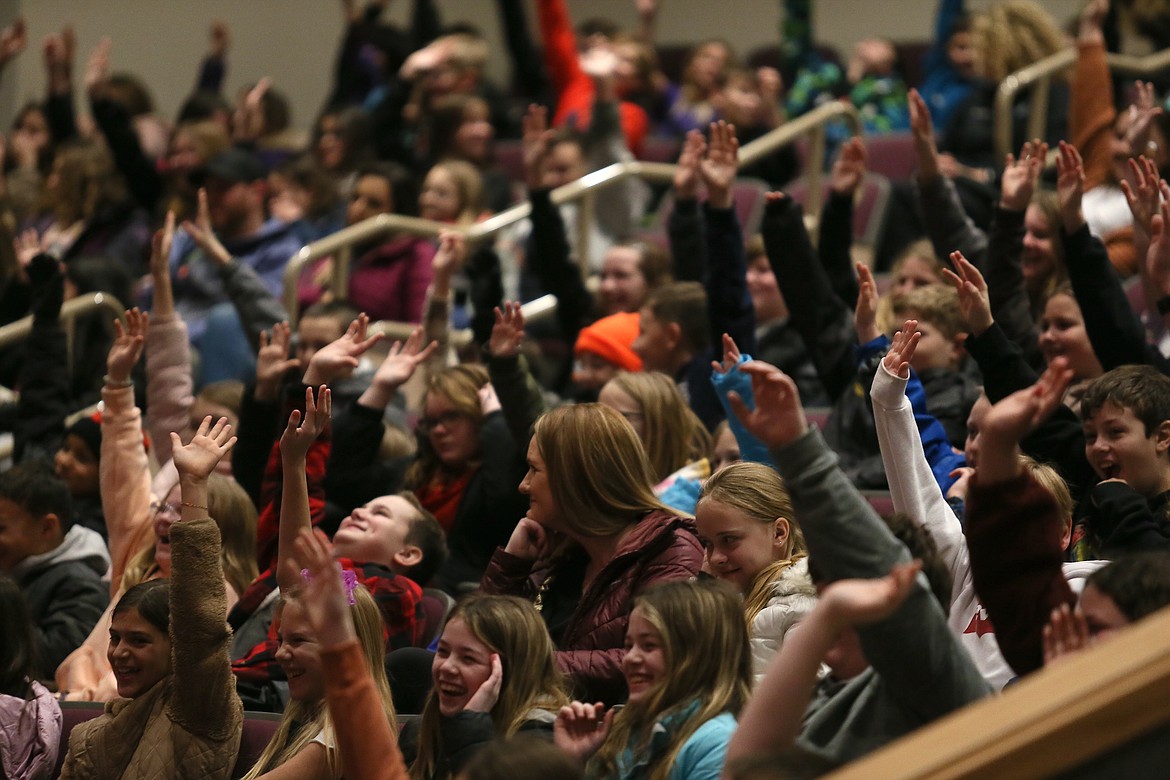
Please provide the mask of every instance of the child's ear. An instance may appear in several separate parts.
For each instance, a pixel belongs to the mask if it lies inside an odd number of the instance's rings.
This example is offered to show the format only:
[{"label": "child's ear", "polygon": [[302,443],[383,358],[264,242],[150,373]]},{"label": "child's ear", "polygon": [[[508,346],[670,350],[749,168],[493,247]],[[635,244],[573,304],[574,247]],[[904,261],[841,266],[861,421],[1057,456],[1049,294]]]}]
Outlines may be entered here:
[{"label": "child's ear", "polygon": [[391,557],[393,562],[396,566],[403,568],[410,568],[421,562],[423,558],[422,550],[418,546],[410,545],[406,545]]},{"label": "child's ear", "polygon": [[62,524],[59,517],[54,513],[48,513],[38,518],[39,535],[47,543],[51,542],[53,547],[56,547],[60,540],[64,535]]},{"label": "child's ear", "polygon": [[1160,456],[1170,450],[1170,420],[1164,420],[1156,428],[1153,435],[1156,451]]},{"label": "child's ear", "polygon": [[677,349],[682,339],[681,326],[678,322],[669,322],[664,329],[666,336],[667,343],[666,345],[671,352]]},{"label": "child's ear", "polygon": [[784,549],[789,545],[791,533],[790,523],[786,518],[780,517],[775,520],[773,525],[774,533],[773,546],[779,549]]}]

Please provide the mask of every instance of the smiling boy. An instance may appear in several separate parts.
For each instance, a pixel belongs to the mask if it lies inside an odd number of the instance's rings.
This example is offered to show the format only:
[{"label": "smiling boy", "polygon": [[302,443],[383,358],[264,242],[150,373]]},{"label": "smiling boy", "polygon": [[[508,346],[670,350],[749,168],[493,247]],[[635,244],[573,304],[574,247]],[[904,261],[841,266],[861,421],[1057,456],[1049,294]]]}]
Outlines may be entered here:
[{"label": "smiling boy", "polygon": [[1082,500],[1072,543],[1085,552],[1095,552],[1104,558],[1121,551],[1145,549],[1170,549],[1170,520],[1166,517],[1170,499],[1170,379],[1149,366],[1121,366],[1090,383],[1082,397],[1081,413],[1085,438],[1085,456],[1101,481],[1089,490]]}]

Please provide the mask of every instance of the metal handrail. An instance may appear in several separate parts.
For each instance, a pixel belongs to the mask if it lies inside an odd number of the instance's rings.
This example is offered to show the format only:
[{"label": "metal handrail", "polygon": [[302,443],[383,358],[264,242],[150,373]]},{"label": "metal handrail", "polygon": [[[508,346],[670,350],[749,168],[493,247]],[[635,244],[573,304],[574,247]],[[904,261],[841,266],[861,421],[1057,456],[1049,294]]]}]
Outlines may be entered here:
[{"label": "metal handrail", "polygon": [[[298,313],[297,284],[305,267],[318,259],[332,255],[343,255],[335,265],[331,283],[335,293],[343,299],[347,283],[348,253],[353,245],[379,239],[391,234],[404,233],[419,236],[437,236],[440,231],[452,230],[462,232],[469,243],[482,241],[529,216],[532,207],[525,201],[469,226],[460,226],[396,214],[385,214],[370,218],[305,246],[290,259],[283,272],[284,302],[294,328]],[[862,133],[860,114],[851,104],[834,100],[788,122],[740,148],[739,167],[748,166],[806,135],[810,136],[811,148],[805,174],[809,194],[807,207],[816,215],[820,211],[825,149],[825,125],[831,121],[844,120],[855,135]],[[653,182],[668,182],[673,178],[676,164],[638,161],[618,162],[552,190],[551,199],[556,204],[585,199],[587,203],[598,192],[634,175]]]},{"label": "metal handrail", "polygon": [[[1012,150],[1012,108],[1017,94],[1023,89],[1039,87],[1029,109],[1027,138],[1044,137],[1048,110],[1048,91],[1052,77],[1075,64],[1078,56],[1078,49],[1070,46],[1008,76],[1000,83],[996,93],[994,124],[996,153],[998,159],[1003,159]],[[1148,76],[1170,67],[1170,48],[1142,57],[1112,53],[1107,54],[1106,59],[1111,71],[1122,75],[1139,76]]]},{"label": "metal handrail", "polygon": [[[96,292],[73,298],[62,305],[59,320],[70,325],[79,316],[108,309],[119,321],[124,321],[124,306],[117,298],[107,293]],[[31,331],[34,317],[30,315],[0,327],[0,348],[4,348],[27,338]],[[70,328],[69,344],[72,345],[72,329]]]}]

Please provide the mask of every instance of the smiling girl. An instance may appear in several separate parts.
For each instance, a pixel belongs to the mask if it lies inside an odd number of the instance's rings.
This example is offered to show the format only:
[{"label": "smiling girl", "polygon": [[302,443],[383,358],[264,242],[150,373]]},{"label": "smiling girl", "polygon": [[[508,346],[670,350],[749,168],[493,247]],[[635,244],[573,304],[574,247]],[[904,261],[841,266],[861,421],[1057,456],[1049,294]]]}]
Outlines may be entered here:
[{"label": "smiling girl", "polygon": [[535,608],[518,597],[476,595],[463,599],[451,613],[439,641],[432,667],[433,688],[420,720],[411,722],[403,731],[402,746],[413,779],[430,780],[458,775],[463,765],[488,742],[496,738],[508,738],[520,732],[551,732],[556,711],[568,702],[562,677],[556,666],[553,643]]},{"label": "smiling girl", "polygon": [[586,765],[587,775],[594,778],[670,780],[717,780],[722,771],[727,744],[736,728],[736,716],[750,695],[751,659],[739,595],[728,585],[714,580],[676,581],[652,588],[638,598],[630,618],[621,668],[630,692],[627,704],[616,716],[602,705],[576,701],[560,710],[553,735],[557,746]]},{"label": "smiling girl", "polygon": [[816,592],[809,577],[806,549],[802,532],[795,521],[792,503],[782,480],[772,468],[756,463],[743,462],[732,464],[717,472],[704,484],[696,510],[696,524],[706,552],[706,569],[716,577],[732,585],[743,595],[746,621],[749,628],[755,678],[758,683],[769,661],[781,648],[785,635],[816,605]]},{"label": "smiling girl", "polygon": [[220,563],[219,530],[208,514],[208,476],[236,441],[223,417],[213,427],[208,417],[186,447],[173,433],[174,461],[180,475],[182,512],[169,532],[173,542],[173,581],[151,580],[127,590],[113,609],[107,654],[115,678],[119,697],[100,717],[75,727],[70,735],[68,751],[60,777],[169,777],[228,778],[235,763],[241,737],[242,706],[235,690],[228,652],[231,634],[226,625],[226,588]]}]

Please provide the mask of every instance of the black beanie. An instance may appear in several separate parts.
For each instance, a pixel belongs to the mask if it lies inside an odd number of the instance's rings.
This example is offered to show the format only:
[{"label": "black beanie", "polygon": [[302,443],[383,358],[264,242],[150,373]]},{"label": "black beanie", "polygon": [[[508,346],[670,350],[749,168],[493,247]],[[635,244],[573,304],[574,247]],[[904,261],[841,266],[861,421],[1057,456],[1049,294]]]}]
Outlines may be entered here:
[{"label": "black beanie", "polygon": [[88,447],[96,460],[100,462],[102,434],[100,423],[92,417],[86,416],[78,420],[66,430],[66,436],[71,435],[79,437]]}]

